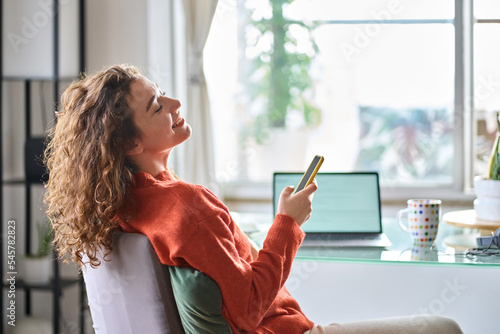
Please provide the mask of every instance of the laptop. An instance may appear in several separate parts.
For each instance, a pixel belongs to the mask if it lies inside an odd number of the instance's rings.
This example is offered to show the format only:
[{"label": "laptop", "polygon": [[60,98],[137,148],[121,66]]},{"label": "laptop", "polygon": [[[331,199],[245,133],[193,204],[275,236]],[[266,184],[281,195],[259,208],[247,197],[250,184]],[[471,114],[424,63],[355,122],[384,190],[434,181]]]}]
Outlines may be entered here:
[{"label": "laptop", "polygon": [[[382,231],[379,177],[377,172],[348,172],[346,173],[318,173],[316,179],[319,189],[315,192],[312,206],[314,210],[309,220],[301,227],[306,234],[302,247],[387,247],[391,245],[390,241]],[[288,173],[276,172],[273,176],[273,201],[274,215],[276,213],[279,197],[284,187],[291,185],[297,185],[303,173]]]}]

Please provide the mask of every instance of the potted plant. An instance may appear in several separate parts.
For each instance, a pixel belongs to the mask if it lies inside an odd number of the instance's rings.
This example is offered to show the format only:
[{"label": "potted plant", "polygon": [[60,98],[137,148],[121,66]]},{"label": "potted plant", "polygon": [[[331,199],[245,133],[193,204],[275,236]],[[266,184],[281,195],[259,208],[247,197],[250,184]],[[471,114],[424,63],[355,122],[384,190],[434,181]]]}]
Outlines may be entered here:
[{"label": "potted plant", "polygon": [[498,128],[497,132],[497,136],[493,146],[488,165],[488,174],[485,176],[477,176],[474,180],[474,188],[477,199],[474,200],[474,207],[477,219],[492,221],[500,221],[500,153],[499,149],[500,137],[500,112],[497,112],[496,119]]},{"label": "potted plant", "polygon": [[30,254],[26,254],[22,261],[22,276],[24,281],[28,284],[46,284],[50,281],[51,267],[51,263],[52,259],[51,254],[51,248],[52,232],[47,224],[37,223],[37,233],[38,239],[37,252]]},{"label": "potted plant", "polygon": [[[258,114],[253,119],[252,125],[247,129],[248,135],[253,137],[258,144],[263,144],[266,139],[265,129],[273,129],[286,128],[288,118],[290,113],[299,113],[305,126],[313,126],[318,125],[321,119],[321,112],[310,100],[309,96],[312,91],[313,83],[308,72],[312,61],[318,51],[318,48],[312,36],[315,25],[311,22],[299,21],[286,18],[283,12],[284,7],[291,4],[296,0],[269,0],[269,4],[272,14],[271,18],[264,18],[250,19],[247,30],[254,31],[246,35],[254,36],[247,39],[247,48],[252,48],[254,53],[246,80],[249,90],[250,104],[257,104]],[[293,31],[301,31],[302,35],[309,36],[300,40]],[[270,43],[269,47],[256,46]]]},{"label": "potted plant", "polygon": [[[247,89],[248,102],[241,117],[240,145],[244,148],[256,148],[259,157],[252,159],[252,163],[265,162],[253,167],[263,175],[270,175],[265,165],[271,165],[279,169],[281,165],[289,168],[295,164],[286,158],[294,158],[302,163],[306,158],[300,155],[305,153],[310,129],[318,126],[321,121],[321,110],[312,102],[313,84],[309,71],[312,61],[319,50],[312,35],[316,24],[286,17],[285,8],[292,5],[295,0],[268,0],[270,16],[256,17],[252,14],[244,31],[246,38],[246,52],[252,58],[247,62],[243,80]],[[285,157],[275,154],[279,152],[293,152]]]}]

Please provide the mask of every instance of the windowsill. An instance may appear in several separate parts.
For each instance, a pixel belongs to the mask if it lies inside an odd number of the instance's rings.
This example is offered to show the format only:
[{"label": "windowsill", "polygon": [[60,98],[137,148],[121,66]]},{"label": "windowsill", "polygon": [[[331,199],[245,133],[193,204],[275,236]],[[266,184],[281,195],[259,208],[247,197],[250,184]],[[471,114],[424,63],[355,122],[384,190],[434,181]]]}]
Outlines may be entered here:
[{"label": "windowsill", "polygon": [[[473,207],[473,201],[475,197],[473,190],[465,191],[459,191],[454,189],[440,188],[387,188],[381,187],[381,194],[382,216],[395,216],[396,212],[405,207],[408,199],[413,198],[434,198],[443,200],[443,212],[462,209],[469,209]],[[238,183],[226,184],[224,188],[224,202],[231,211],[242,212],[267,213],[271,216],[273,211],[272,194],[272,188],[271,184],[263,183]]]}]

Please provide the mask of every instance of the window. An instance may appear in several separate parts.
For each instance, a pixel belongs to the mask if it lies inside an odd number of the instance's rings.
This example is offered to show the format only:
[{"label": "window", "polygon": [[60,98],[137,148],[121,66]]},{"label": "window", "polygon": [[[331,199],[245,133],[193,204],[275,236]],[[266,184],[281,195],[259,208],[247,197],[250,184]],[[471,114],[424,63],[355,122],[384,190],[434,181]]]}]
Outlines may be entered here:
[{"label": "window", "polygon": [[482,175],[486,174],[488,160],[497,130],[497,123],[495,119],[495,112],[500,110],[500,67],[498,59],[500,59],[500,44],[492,42],[500,39],[500,2],[489,0],[474,0],[474,15],[476,20],[473,37],[474,45],[473,51],[474,67],[474,92],[473,96],[474,110],[477,121],[477,131],[476,150],[474,170],[474,175]]},{"label": "window", "polygon": [[[500,47],[490,41],[500,38],[500,4],[493,0],[474,0],[474,8],[468,0],[355,0],[260,0],[220,1],[205,49],[205,69],[212,108],[216,138],[217,179],[230,187],[240,183],[269,185],[273,171],[299,171],[304,169],[315,154],[325,155],[322,171],[376,170],[380,173],[384,199],[419,195],[461,197],[474,175],[481,174],[496,130],[491,120],[495,111],[500,109],[500,67],[498,63]],[[475,108],[470,117],[468,103]]]}]

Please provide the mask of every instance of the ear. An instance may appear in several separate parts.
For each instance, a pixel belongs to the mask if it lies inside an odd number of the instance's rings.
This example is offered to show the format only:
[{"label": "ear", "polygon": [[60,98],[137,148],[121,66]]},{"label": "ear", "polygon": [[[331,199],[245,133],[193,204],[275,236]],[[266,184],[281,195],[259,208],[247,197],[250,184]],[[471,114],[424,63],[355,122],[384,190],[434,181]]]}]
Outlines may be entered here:
[{"label": "ear", "polygon": [[126,151],[126,155],[129,156],[135,156],[140,154],[143,152],[143,148],[140,140],[136,140],[132,145],[132,146],[133,147]]}]

